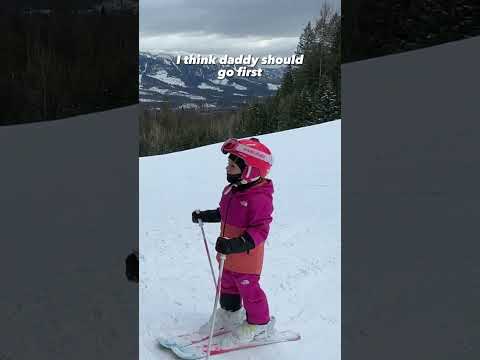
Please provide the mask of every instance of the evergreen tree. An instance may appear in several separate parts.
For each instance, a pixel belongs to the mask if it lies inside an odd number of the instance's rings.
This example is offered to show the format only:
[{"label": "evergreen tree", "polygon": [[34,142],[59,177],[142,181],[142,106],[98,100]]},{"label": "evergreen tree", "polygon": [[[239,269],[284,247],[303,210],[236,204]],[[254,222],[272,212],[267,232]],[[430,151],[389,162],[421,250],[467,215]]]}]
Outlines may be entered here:
[{"label": "evergreen tree", "polygon": [[283,96],[292,92],[294,88],[294,83],[293,70],[292,65],[289,64],[282,80],[281,86],[277,94],[277,96]]},{"label": "evergreen tree", "polygon": [[311,24],[311,22],[308,22],[308,23],[300,37],[296,52],[297,55],[307,54],[314,48],[316,40],[316,36]]}]

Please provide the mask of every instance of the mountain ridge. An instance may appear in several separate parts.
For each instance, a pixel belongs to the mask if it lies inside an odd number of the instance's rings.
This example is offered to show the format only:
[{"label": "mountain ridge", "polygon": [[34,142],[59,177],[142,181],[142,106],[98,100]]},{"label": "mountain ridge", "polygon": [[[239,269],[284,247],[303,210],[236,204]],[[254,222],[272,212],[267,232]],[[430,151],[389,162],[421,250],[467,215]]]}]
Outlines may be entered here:
[{"label": "mountain ridge", "polygon": [[168,101],[174,108],[197,108],[220,109],[237,108],[254,98],[272,96],[280,86],[284,71],[283,67],[274,68],[268,67],[263,68],[263,77],[242,77],[234,76],[220,80],[217,76],[220,69],[232,68],[228,65],[198,65],[176,64],[176,56],[182,53],[174,54],[162,52],[153,53],[142,50],[139,54],[139,86],[140,102],[146,106],[155,108]]}]

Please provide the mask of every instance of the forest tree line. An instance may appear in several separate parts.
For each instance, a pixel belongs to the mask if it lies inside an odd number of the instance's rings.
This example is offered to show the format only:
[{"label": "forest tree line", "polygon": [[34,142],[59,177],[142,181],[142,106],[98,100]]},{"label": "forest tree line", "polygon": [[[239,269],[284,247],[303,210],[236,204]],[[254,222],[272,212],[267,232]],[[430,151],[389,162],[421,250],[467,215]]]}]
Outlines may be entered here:
[{"label": "forest tree line", "polygon": [[138,52],[138,16],[134,14],[126,14],[106,15],[98,13],[86,15],[55,11],[48,15],[37,14],[27,15],[20,10],[6,16],[0,16],[0,31],[3,35],[0,44],[0,67],[2,74],[0,78],[0,99],[2,106],[0,125],[15,124],[57,119],[91,112],[95,112],[138,103],[138,56],[131,56]]},{"label": "forest tree line", "polygon": [[357,0],[342,9],[342,25],[344,34],[343,49],[343,62],[349,62],[432,46],[473,36],[480,35],[480,1],[476,0]]}]

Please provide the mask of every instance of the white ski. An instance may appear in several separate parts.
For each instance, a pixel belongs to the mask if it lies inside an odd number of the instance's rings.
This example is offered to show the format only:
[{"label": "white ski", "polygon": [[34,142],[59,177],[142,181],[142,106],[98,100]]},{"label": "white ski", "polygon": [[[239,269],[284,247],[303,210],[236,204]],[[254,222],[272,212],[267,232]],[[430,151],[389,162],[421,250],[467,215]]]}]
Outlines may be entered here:
[{"label": "white ski", "polygon": [[[192,345],[203,341],[208,340],[209,335],[201,334],[197,331],[193,332],[175,336],[167,337],[168,336],[158,338],[158,343],[163,347],[170,349],[175,348],[173,347],[179,348]],[[222,328],[213,334],[214,338],[215,337],[226,334],[230,332],[230,330],[226,330]]]},{"label": "white ski", "polygon": [[[289,341],[296,341],[301,339],[300,334],[289,330],[276,332],[266,339],[256,340],[246,343],[235,344],[230,346],[223,347],[219,344],[224,335],[215,337],[211,347],[210,356],[246,349]],[[178,347],[171,347],[171,350],[180,358],[186,360],[193,360],[205,358],[207,356],[208,346],[208,338],[205,340],[188,346]]]}]

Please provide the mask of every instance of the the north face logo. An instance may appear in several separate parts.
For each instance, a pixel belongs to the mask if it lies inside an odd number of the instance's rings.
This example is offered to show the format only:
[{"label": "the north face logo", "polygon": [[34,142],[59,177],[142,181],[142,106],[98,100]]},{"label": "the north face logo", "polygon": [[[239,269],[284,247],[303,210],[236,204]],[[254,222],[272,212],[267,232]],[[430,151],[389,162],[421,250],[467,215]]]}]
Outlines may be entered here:
[{"label": "the north face logo", "polygon": [[249,285],[250,284],[249,280],[246,279],[241,281],[241,285]]},{"label": "the north face logo", "polygon": [[245,207],[247,207],[248,206],[248,202],[246,201],[240,201],[240,204]]}]

